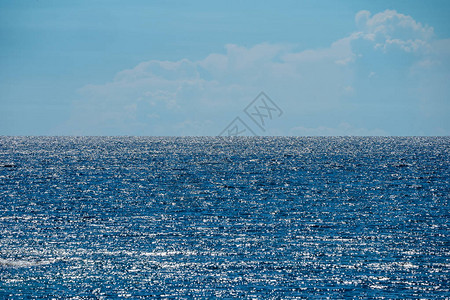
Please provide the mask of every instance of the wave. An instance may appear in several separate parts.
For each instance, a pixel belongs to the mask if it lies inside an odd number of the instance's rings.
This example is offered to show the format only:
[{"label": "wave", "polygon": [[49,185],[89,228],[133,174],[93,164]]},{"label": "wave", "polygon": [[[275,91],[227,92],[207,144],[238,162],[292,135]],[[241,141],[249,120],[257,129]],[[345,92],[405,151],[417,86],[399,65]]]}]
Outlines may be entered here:
[{"label": "wave", "polygon": [[5,259],[1,259],[0,257],[0,267],[8,267],[17,268],[41,266],[50,264],[56,261],[56,259],[50,260],[43,260],[39,261],[31,260],[23,260]]}]

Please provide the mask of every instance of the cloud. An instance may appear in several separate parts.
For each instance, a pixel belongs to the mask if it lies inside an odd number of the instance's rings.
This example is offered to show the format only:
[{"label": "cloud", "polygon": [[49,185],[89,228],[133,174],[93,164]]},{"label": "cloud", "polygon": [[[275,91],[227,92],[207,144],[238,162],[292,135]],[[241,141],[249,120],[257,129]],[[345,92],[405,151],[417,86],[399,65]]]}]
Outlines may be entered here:
[{"label": "cloud", "polygon": [[388,10],[371,16],[370,12],[364,10],[357,13],[355,19],[357,25],[363,34],[364,38],[375,42],[375,47],[386,51],[390,48],[397,47],[407,52],[430,51],[429,42],[434,37],[434,31],[432,27],[417,22],[410,16],[404,15],[393,10]]},{"label": "cloud", "polygon": [[[344,122],[349,119],[347,111],[358,106],[358,115],[365,114],[368,109],[358,105],[358,101],[375,101],[372,91],[376,91],[377,95],[395,101],[388,92],[386,82],[379,81],[392,69],[403,70],[397,63],[398,57],[388,58],[398,52],[413,55],[407,63],[403,76],[416,76],[416,82],[424,82],[422,74],[427,70],[427,79],[439,65],[443,73],[449,74],[442,65],[448,66],[450,45],[448,41],[436,39],[432,28],[393,10],[387,10],[372,16],[368,11],[357,12],[355,19],[357,30],[346,37],[336,40],[329,47],[296,51],[294,45],[263,43],[248,47],[231,44],[226,45],[223,53],[212,53],[197,61],[182,59],[178,61],[167,61],[151,60],[140,63],[132,68],[118,72],[110,82],[94,85],[86,85],[79,90],[80,99],[74,103],[73,115],[66,127],[79,134],[201,135],[216,135],[262,90],[266,91],[286,113],[285,123],[271,130],[279,134],[318,135],[385,135],[386,131],[379,129],[357,129]],[[393,91],[398,99],[407,98],[408,92],[398,88]],[[436,92],[423,87],[421,98]],[[322,126],[307,126],[313,115],[315,123],[322,122]],[[441,87],[441,94],[448,96],[448,91]],[[366,128],[378,128],[375,121]],[[398,87],[402,85],[399,78]],[[370,83],[370,88],[364,86]]]},{"label": "cloud", "polygon": [[[301,105],[303,111],[314,110],[317,103],[328,104],[335,103],[339,98],[353,91],[351,87],[351,76],[349,66],[354,58],[349,45],[351,39],[344,39],[333,43],[330,48],[297,52],[292,51],[290,45],[259,44],[249,48],[236,45],[226,45],[224,54],[214,53],[197,62],[185,59],[175,62],[154,60],[143,62],[132,68],[118,72],[112,81],[104,84],[83,86],[79,91],[81,99],[76,102],[72,126],[85,127],[80,130],[103,126],[109,128],[125,128],[124,133],[142,132],[155,133],[149,125],[153,121],[148,115],[159,116],[159,125],[165,127],[165,134],[176,135],[187,131],[179,129],[185,124],[190,124],[194,134],[203,134],[208,130],[200,130],[199,124],[212,124],[210,134],[219,133],[221,125],[213,121],[219,119],[223,125],[238,113],[262,90],[269,91],[270,95],[283,101],[280,105],[293,107]],[[318,99],[316,103],[309,103],[312,98]],[[225,115],[227,119],[219,118]]]}]

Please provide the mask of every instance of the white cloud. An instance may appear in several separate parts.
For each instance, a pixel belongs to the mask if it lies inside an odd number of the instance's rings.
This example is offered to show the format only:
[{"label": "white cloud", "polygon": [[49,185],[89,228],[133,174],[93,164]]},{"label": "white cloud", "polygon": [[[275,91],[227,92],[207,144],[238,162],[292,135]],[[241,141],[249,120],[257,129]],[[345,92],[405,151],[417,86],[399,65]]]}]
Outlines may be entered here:
[{"label": "white cloud", "polygon": [[[431,68],[449,61],[450,42],[435,40],[432,28],[415,21],[412,17],[404,15],[392,10],[387,10],[372,16],[369,11],[361,11],[356,15],[355,20],[359,30],[336,41],[326,48],[297,51],[290,45],[262,43],[249,48],[232,44],[225,45],[225,53],[213,53],[198,61],[183,59],[176,61],[164,61],[152,60],[143,62],[132,68],[118,72],[111,82],[98,85],[88,85],[80,89],[81,100],[75,102],[72,119],[67,127],[76,128],[76,133],[91,134],[94,127],[101,135],[120,128],[122,134],[146,134],[181,135],[190,134],[215,135],[262,90],[271,95],[288,114],[317,113],[321,111],[332,111],[341,107],[346,100],[356,96],[363,97],[364,93],[354,81],[357,76],[359,59],[381,49],[385,53],[393,49],[409,53],[421,54],[414,59],[413,72],[420,74],[424,68]],[[314,128],[299,126],[285,125],[284,132],[288,134],[311,135],[385,135],[384,131],[354,128],[343,122],[338,128],[322,127]],[[371,49],[355,49],[355,43],[362,41],[369,43]],[[370,70],[364,78],[381,78],[383,74]],[[279,134],[284,129],[272,129]],[[340,122],[336,115],[336,122]]]},{"label": "white cloud", "polygon": [[375,43],[375,47],[387,51],[392,47],[398,47],[407,52],[430,51],[429,42],[435,34],[433,28],[415,21],[411,16],[404,15],[393,10],[387,10],[372,16],[369,11],[361,11],[357,13],[355,20],[365,39],[373,41]]},{"label": "white cloud", "polygon": [[351,48],[351,44],[352,40],[358,38],[358,34],[354,35],[351,35],[348,37],[340,39],[333,43],[331,45],[329,48],[319,49],[309,49],[301,52],[295,53],[289,53],[283,56],[283,60],[288,63],[298,64],[303,63],[307,63],[309,64],[319,62],[332,62],[344,65],[354,60],[354,55]]}]

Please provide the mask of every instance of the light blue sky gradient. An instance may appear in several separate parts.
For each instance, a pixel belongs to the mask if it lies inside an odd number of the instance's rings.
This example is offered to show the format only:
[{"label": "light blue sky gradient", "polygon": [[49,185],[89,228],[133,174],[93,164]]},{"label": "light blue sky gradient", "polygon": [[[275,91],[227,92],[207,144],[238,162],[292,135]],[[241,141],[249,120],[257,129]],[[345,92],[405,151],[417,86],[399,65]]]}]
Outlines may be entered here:
[{"label": "light blue sky gradient", "polygon": [[267,132],[254,130],[260,135],[450,135],[450,2],[446,1],[56,1],[36,0],[32,1],[2,0],[0,4],[0,135],[216,135],[237,116],[243,116],[242,110],[261,91],[266,92],[284,111],[283,116],[267,124]]}]

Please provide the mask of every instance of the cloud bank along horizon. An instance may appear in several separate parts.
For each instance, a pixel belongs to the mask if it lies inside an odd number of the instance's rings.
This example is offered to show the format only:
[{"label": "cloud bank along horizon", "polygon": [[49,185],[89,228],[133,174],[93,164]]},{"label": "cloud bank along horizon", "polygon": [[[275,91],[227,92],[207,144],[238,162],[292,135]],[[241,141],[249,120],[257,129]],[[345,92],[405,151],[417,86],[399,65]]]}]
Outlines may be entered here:
[{"label": "cloud bank along horizon", "polygon": [[222,52],[211,53],[200,59],[159,60],[154,58],[118,72],[108,82],[85,85],[78,89],[78,95],[72,104],[69,118],[51,130],[50,134],[102,135],[217,135],[261,91],[266,92],[285,112],[282,118],[270,123],[266,132],[256,131],[262,135],[448,135],[450,131],[448,120],[450,87],[450,39],[437,38],[433,28],[395,10],[387,10],[373,14],[366,10],[358,12],[354,18],[354,31],[337,39],[328,46],[316,48],[304,47],[301,40],[296,43],[279,43],[263,42],[249,46],[226,44]]}]

